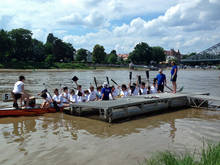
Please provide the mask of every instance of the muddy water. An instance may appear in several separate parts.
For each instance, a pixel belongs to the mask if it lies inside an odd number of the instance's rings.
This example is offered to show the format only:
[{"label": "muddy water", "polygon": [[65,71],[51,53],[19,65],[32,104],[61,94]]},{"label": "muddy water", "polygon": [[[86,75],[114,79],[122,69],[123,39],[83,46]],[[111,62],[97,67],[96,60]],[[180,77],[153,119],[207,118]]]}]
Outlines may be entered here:
[{"label": "muddy water", "polygon": [[[220,112],[196,110],[194,109],[188,109],[176,112],[147,116],[133,120],[114,124],[109,124],[98,120],[75,117],[59,113],[34,117],[0,118],[0,154],[0,164],[7,165],[17,164],[21,165],[26,164],[63,164],[67,165],[78,164],[137,164],[157,151],[171,150],[179,152],[189,151],[198,153],[204,141],[213,142],[215,143],[220,141]],[[44,83],[48,84],[48,89],[59,88],[61,83],[63,85],[71,86],[71,79],[75,74],[80,78],[79,83],[86,87],[93,82],[93,77],[96,76],[99,84],[103,83],[105,76],[113,77],[115,81],[122,83],[126,83],[128,78],[128,70],[116,71],[111,70],[105,71],[99,71],[86,71],[46,72],[23,72],[27,79],[25,87],[34,95],[45,87],[41,86]],[[184,86],[184,91],[190,91],[209,92],[214,96],[220,96],[220,81],[218,77],[220,73],[219,71],[180,71],[178,79],[180,86]],[[18,76],[22,72],[0,72],[0,93],[9,92]],[[133,75],[141,74],[144,79],[146,73],[137,71]],[[1,106],[8,106],[12,103],[3,103],[1,100]],[[157,72],[150,72],[151,79],[155,76]],[[167,77],[170,74],[166,70]]]}]

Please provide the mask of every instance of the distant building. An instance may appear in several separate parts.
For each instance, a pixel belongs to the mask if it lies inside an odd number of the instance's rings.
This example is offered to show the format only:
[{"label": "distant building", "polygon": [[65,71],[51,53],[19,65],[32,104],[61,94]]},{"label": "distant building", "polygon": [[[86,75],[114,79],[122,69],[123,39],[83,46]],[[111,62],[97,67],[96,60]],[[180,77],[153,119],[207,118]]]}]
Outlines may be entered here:
[{"label": "distant building", "polygon": [[92,53],[89,51],[87,51],[87,61],[88,63],[92,63]]},{"label": "distant building", "polygon": [[170,61],[171,60],[177,60],[179,63],[181,59],[181,54],[179,50],[177,52],[173,49],[171,49],[167,51],[166,49],[164,52],[166,56],[166,62]]},{"label": "distant building", "polygon": [[118,54],[119,59],[120,58],[123,58],[123,60],[127,60],[129,55],[130,54]]}]

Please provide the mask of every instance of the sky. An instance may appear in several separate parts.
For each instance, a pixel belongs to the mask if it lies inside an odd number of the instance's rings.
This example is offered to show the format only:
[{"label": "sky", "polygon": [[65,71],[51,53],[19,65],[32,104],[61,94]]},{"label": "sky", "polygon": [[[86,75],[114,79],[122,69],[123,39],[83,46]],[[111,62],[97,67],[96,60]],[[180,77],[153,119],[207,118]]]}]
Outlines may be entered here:
[{"label": "sky", "polygon": [[173,49],[178,50],[178,48],[183,55],[192,52],[199,52],[211,46],[220,42],[220,0],[0,0],[0,28],[9,31],[16,28],[24,28],[33,31],[33,37],[45,43],[48,33],[52,33],[57,37],[72,44],[75,49],[84,48],[92,51],[94,45],[98,44],[103,45],[107,53],[114,49],[119,53],[129,53],[134,49],[135,45],[141,42],[145,42],[152,46],[160,46],[167,50]]}]

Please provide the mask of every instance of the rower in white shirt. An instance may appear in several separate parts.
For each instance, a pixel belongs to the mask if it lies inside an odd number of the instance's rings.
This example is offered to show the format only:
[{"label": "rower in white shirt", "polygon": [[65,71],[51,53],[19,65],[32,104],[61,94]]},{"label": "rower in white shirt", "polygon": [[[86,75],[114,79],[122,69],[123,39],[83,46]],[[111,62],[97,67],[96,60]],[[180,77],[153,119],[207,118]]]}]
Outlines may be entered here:
[{"label": "rower in white shirt", "polygon": [[62,94],[61,95],[63,98],[63,103],[66,104],[66,107],[68,103],[69,105],[69,99],[70,95],[68,91],[68,87],[64,87],[63,90]]},{"label": "rower in white shirt", "polygon": [[122,98],[130,96],[129,95],[129,93],[126,85],[124,84],[123,83],[121,87],[120,96]]},{"label": "rower in white shirt", "polygon": [[70,92],[70,103],[78,103],[78,97],[75,93],[74,89],[73,88]]},{"label": "rower in white shirt", "polygon": [[56,101],[56,102],[59,107],[63,107],[64,106],[63,102],[63,98],[62,95],[59,94],[59,90],[56,88],[54,91],[54,95],[52,99],[55,101]]},{"label": "rower in white shirt", "polygon": [[135,96],[139,95],[139,88],[136,83],[133,83],[131,86],[129,83],[129,89],[130,87],[129,93],[131,96]]},{"label": "rower in white shirt", "polygon": [[111,99],[114,99],[120,96],[118,95],[120,94],[119,91],[120,93],[119,89],[116,89],[114,85],[111,87],[111,92],[113,93],[109,95],[110,100]]},{"label": "rower in white shirt", "polygon": [[93,101],[97,100],[97,93],[94,89],[94,86],[90,86],[89,92],[90,92],[88,99],[88,101]]},{"label": "rower in white shirt", "polygon": [[145,86],[145,82],[141,82],[140,88],[141,94],[142,95],[147,95],[147,88]]}]

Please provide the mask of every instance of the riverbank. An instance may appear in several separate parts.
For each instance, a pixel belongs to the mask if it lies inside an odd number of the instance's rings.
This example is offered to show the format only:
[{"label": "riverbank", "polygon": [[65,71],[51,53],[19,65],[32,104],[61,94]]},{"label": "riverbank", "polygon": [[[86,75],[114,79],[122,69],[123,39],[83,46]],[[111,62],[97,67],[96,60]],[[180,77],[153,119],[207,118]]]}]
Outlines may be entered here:
[{"label": "riverbank", "polygon": [[220,163],[220,143],[216,144],[218,145],[210,145],[206,148],[208,149],[202,149],[201,155],[200,158],[196,158],[195,154],[195,150],[193,154],[187,153],[183,155],[182,154],[178,154],[167,151],[155,154],[153,157],[147,160],[142,164],[145,165],[219,165]]}]

